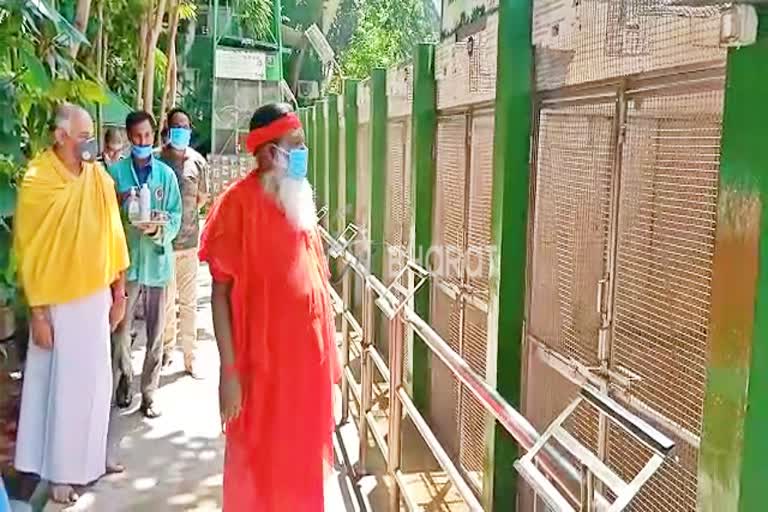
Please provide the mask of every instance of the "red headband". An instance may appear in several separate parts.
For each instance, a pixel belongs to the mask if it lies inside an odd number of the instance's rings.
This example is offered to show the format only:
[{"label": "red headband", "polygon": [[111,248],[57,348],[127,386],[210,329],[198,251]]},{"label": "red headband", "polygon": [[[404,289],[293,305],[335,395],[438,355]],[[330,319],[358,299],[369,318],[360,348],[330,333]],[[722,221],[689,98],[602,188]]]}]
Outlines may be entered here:
[{"label": "red headband", "polygon": [[246,140],[246,149],[249,154],[253,154],[256,150],[265,144],[279,139],[292,131],[302,128],[302,125],[298,116],[294,113],[289,113],[263,127],[257,128],[251,131]]}]

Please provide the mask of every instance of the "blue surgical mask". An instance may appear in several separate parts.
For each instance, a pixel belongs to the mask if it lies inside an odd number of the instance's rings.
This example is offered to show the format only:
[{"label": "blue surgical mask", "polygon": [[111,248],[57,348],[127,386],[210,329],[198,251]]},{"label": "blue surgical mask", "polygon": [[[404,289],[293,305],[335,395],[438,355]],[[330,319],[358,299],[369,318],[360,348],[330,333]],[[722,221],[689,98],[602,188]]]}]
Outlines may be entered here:
[{"label": "blue surgical mask", "polygon": [[286,172],[286,175],[292,179],[301,180],[306,178],[308,170],[308,147],[300,147],[298,148],[294,148],[288,151],[288,160]]},{"label": "blue surgical mask", "polygon": [[133,157],[142,160],[148,158],[152,155],[152,151],[153,149],[152,145],[132,145],[131,152]]},{"label": "blue surgical mask", "polygon": [[189,146],[191,138],[192,131],[188,128],[178,127],[174,127],[169,129],[169,142],[172,147],[177,150],[185,150]]}]

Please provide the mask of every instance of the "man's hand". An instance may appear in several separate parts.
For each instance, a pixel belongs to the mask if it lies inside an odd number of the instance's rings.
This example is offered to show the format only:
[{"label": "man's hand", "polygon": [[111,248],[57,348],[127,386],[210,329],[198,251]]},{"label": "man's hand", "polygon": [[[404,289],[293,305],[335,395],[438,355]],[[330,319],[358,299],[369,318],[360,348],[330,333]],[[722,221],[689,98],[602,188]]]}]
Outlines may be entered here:
[{"label": "man's hand", "polygon": [[126,306],[127,302],[124,296],[120,296],[113,298],[113,302],[109,312],[109,316],[110,326],[111,332],[114,332],[120,323],[124,319],[126,312]]},{"label": "man's hand", "polygon": [[53,348],[53,328],[46,308],[33,308],[31,315],[30,328],[33,342],[41,348],[49,350]]},{"label": "man's hand", "polygon": [[156,236],[158,234],[160,227],[156,225],[150,224],[138,224],[137,227],[141,233],[147,236],[152,237]]},{"label": "man's hand", "polygon": [[222,426],[235,419],[239,416],[242,406],[242,392],[239,377],[235,374],[224,375],[223,371],[220,377],[219,392],[220,411]]}]

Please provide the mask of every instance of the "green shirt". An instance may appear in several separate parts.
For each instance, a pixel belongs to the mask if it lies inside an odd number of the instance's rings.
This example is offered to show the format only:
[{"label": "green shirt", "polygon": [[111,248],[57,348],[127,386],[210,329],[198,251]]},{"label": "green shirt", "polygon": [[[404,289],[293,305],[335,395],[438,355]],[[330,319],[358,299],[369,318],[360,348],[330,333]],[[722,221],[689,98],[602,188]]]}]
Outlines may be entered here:
[{"label": "green shirt", "polygon": [[174,258],[172,243],[180,228],[182,207],[179,188],[174,171],[158,159],[153,157],[147,181],[151,197],[151,209],[167,212],[169,222],[153,237],[146,236],[127,222],[127,202],[131,188],[136,188],[137,198],[140,189],[139,180],[134,167],[132,158],[126,158],[110,166],[109,172],[116,184],[116,190],[123,215],[130,258],[130,266],[126,275],[127,281],[153,287],[163,287],[167,285],[173,272]]}]

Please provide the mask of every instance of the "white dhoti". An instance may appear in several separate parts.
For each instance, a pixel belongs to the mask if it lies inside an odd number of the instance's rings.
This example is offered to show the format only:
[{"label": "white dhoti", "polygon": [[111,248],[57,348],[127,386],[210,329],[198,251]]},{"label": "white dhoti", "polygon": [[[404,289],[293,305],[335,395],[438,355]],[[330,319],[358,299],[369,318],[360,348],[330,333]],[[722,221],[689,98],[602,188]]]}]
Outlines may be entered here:
[{"label": "white dhoti", "polygon": [[30,341],[24,376],[15,460],[16,470],[37,474],[43,479],[62,484],[84,485],[96,480],[105,473],[108,423],[109,419],[112,386],[109,314],[112,300],[110,290],[106,288],[90,296],[50,307],[54,341],[52,350],[44,350]]}]

